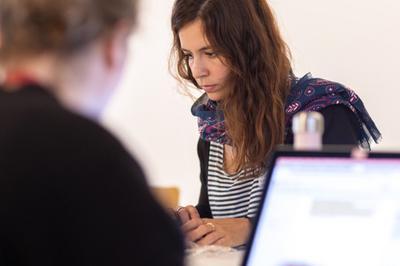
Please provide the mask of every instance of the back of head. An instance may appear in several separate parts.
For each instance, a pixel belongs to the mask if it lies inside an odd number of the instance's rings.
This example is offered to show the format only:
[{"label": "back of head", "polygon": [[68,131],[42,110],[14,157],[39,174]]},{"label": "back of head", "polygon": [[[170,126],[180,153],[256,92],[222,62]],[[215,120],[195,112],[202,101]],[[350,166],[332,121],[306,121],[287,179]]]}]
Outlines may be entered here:
[{"label": "back of head", "polygon": [[127,21],[133,26],[136,18],[136,0],[26,0],[0,0],[0,12],[1,38],[2,42],[0,52],[0,59],[3,62],[21,57],[42,54],[40,53],[50,52],[58,54],[71,54],[79,50],[107,32],[117,22],[122,20]]},{"label": "back of head", "polygon": [[24,84],[10,84],[9,80],[13,80],[13,76],[24,76],[45,88],[67,107],[84,115],[96,118],[100,115],[107,103],[113,90],[121,75],[124,61],[126,57],[128,36],[136,21],[137,0],[0,0],[0,27],[1,31],[0,64],[5,75],[4,87],[19,88]]}]

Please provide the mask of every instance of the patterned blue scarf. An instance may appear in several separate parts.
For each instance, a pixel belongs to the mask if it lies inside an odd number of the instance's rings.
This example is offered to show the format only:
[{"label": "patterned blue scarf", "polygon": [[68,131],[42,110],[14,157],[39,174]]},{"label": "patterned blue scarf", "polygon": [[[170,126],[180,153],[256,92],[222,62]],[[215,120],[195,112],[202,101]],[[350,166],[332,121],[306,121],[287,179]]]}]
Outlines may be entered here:
[{"label": "patterned blue scarf", "polygon": [[226,132],[223,112],[220,109],[219,111],[217,102],[209,99],[205,92],[193,105],[191,109],[192,114],[198,117],[198,125],[200,136],[200,138],[209,142],[211,141],[223,144],[231,144],[231,141]]},{"label": "patterned blue scarf", "polygon": [[[348,107],[356,116],[360,124],[358,135],[359,142],[362,147],[369,148],[369,143],[371,142],[371,138],[377,143],[381,137],[381,134],[366,110],[363,103],[356,93],[341,84],[322,79],[312,77],[310,73],[299,79],[295,79],[292,85],[290,93],[287,99],[285,108],[286,120],[286,130],[290,129],[293,116],[298,112],[303,111],[318,111],[326,107],[333,105],[342,104]],[[191,111],[194,116],[198,117],[198,125],[201,139],[208,141],[212,141],[223,144],[230,144],[231,142],[226,132],[223,113],[218,107],[218,103],[209,99],[205,93],[192,106]]]}]

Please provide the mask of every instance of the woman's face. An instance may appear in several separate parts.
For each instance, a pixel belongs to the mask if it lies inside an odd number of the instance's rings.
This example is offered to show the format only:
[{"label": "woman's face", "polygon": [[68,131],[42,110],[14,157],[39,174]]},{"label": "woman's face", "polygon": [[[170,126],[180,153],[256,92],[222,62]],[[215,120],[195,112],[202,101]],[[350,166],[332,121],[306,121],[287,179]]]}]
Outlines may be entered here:
[{"label": "woman's face", "polygon": [[218,51],[215,51],[215,48],[211,47],[204,32],[202,23],[200,19],[198,19],[193,22],[184,26],[179,32],[179,37],[182,50],[187,58],[187,61],[193,76],[198,84],[206,93],[211,100],[218,101],[224,98],[227,90],[226,86],[228,77],[230,73],[230,70],[226,63],[224,58],[218,55]]}]

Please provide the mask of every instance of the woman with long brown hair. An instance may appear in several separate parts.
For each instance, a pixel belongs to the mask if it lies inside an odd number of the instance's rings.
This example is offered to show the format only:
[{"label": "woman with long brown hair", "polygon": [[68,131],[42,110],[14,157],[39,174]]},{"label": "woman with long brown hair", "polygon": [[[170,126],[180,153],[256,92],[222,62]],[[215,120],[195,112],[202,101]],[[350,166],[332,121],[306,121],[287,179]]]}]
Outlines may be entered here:
[{"label": "woman with long brown hair", "polygon": [[251,225],[251,219],[255,214],[261,194],[263,179],[267,167],[266,162],[276,144],[293,144],[293,135],[291,131],[291,121],[294,114],[300,111],[319,111],[325,118],[324,144],[351,144],[369,147],[371,136],[375,142],[379,139],[380,134],[364,107],[362,102],[354,92],[337,83],[312,77],[310,73],[299,79],[292,72],[289,49],[283,40],[272,12],[265,0],[176,0],[173,9],[171,23],[174,39],[171,60],[172,65],[176,67],[177,77],[185,85],[192,85],[205,93],[194,103],[191,111],[198,119],[200,135],[198,146],[201,170],[201,189],[199,201],[196,207],[190,206],[178,208],[177,213],[182,223],[182,228],[188,239],[199,244],[214,244],[232,246],[245,244]]}]

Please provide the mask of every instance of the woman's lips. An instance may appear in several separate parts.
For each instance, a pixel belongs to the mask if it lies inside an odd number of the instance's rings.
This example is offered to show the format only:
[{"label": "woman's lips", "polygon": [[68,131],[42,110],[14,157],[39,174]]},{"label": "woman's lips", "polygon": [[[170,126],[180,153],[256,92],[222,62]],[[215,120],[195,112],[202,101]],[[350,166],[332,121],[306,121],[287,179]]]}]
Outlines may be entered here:
[{"label": "woman's lips", "polygon": [[215,84],[211,85],[203,85],[202,88],[206,93],[214,92],[217,88],[217,85]]}]

